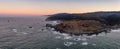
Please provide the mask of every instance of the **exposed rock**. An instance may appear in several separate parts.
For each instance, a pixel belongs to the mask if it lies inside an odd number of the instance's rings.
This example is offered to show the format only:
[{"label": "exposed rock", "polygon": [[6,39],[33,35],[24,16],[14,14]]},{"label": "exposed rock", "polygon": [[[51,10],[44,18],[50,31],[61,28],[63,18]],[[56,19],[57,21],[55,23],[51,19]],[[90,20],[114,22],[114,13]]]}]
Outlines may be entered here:
[{"label": "exposed rock", "polygon": [[64,32],[72,34],[86,34],[89,33],[87,34],[92,33],[99,32],[103,30],[103,28],[104,30],[106,25],[103,24],[98,21],[90,20],[81,20],[79,21],[66,21],[62,23],[55,26],[55,28],[56,30],[64,33]]},{"label": "exposed rock", "polygon": [[49,17],[45,20],[50,20],[51,21],[58,20],[63,22],[54,26],[50,25],[52,24],[48,24],[45,26],[55,28],[56,31],[60,31],[62,33],[66,33],[78,35],[83,34],[88,34],[89,35],[94,34],[98,34],[102,32],[106,32],[111,29],[120,28],[120,11],[113,11],[109,12],[94,12],[88,13],[78,14],[74,14],[62,13],[53,15],[49,15],[51,16]]},{"label": "exposed rock", "polygon": [[34,28],[31,26],[29,26],[29,28]]}]

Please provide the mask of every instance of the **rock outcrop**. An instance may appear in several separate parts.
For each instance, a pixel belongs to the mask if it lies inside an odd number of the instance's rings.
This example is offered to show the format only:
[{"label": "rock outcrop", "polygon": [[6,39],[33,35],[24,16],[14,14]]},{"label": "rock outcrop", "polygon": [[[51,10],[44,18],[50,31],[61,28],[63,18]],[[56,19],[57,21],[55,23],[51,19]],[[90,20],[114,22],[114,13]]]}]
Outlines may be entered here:
[{"label": "rock outcrop", "polygon": [[87,34],[98,33],[105,30],[106,29],[106,25],[103,24],[98,21],[90,20],[82,20],[78,21],[67,21],[62,23],[55,26],[56,31],[60,31],[62,33],[66,33],[78,35],[81,34]]},{"label": "rock outcrop", "polygon": [[57,20],[62,21],[62,23],[58,24],[54,26],[53,26],[49,24],[49,26],[47,23],[47,26],[54,28],[55,28],[56,31],[60,31],[62,33],[66,33],[78,35],[83,34],[89,34],[87,35],[93,34],[97,34],[105,31],[106,32],[108,30],[116,28],[120,28],[120,12],[92,12],[94,13],[90,13],[78,14],[72,14],[64,13],[52,15],[48,18],[46,20],[52,21]]}]

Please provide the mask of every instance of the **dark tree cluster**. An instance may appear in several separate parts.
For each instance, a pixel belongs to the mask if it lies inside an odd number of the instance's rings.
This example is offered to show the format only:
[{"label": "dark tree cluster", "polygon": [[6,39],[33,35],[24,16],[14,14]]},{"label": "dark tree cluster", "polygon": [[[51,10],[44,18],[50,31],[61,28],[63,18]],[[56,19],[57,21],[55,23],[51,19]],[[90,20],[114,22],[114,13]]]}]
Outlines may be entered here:
[{"label": "dark tree cluster", "polygon": [[94,20],[98,21],[107,25],[110,25],[111,26],[120,24],[120,13],[118,10],[117,12],[115,11],[111,12],[93,12],[89,13],[77,14],[61,13],[52,15],[49,16],[51,17],[49,17],[45,20],[50,21],[57,20],[66,21],[77,20],[75,21],[84,20]]}]

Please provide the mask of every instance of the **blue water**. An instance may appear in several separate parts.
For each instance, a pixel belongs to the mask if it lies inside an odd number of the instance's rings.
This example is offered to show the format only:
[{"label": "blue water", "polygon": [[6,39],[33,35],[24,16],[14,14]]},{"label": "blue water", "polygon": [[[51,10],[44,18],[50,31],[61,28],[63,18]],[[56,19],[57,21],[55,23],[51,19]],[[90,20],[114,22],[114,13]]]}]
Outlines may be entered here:
[{"label": "blue water", "polygon": [[[53,30],[55,29],[47,28],[46,30],[45,24],[47,23],[51,23],[53,22],[49,22],[47,21],[46,23],[45,18],[47,17],[36,17],[20,18],[16,18],[12,17],[10,18],[0,18],[0,49],[120,49],[120,29],[112,30],[108,33],[106,35],[104,32],[96,36],[97,35],[87,36],[86,35],[80,36],[70,36],[67,34],[62,34],[58,32],[54,31]],[[8,21],[9,19],[9,23]],[[30,28],[31,27],[33,28]]]}]

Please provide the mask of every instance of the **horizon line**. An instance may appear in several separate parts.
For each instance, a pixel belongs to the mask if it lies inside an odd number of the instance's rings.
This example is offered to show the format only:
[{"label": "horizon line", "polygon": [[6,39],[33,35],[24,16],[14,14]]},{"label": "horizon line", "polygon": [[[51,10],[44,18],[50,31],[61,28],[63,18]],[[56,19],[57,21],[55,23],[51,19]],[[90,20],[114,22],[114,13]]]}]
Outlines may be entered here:
[{"label": "horizon line", "polygon": [[[57,14],[57,13],[45,14],[7,14],[3,13],[5,14],[1,13],[0,14],[1,15],[6,15],[19,16],[45,16],[50,15]],[[60,12],[58,13],[63,13],[74,14],[82,14],[89,13],[102,12],[120,12],[120,10],[115,10],[117,11],[96,11],[84,12],[78,12],[80,13],[76,12]]]}]

